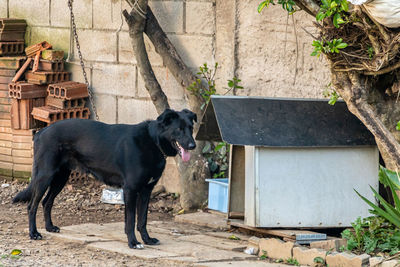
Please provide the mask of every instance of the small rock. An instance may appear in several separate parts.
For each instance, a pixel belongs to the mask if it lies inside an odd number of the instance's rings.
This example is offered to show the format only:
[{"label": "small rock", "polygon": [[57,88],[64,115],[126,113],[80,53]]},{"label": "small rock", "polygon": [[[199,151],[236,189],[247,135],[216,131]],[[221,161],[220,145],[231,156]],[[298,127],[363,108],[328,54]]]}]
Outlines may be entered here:
[{"label": "small rock", "polygon": [[6,183],[5,183],[1,185],[2,188],[6,188],[10,186],[10,184]]}]

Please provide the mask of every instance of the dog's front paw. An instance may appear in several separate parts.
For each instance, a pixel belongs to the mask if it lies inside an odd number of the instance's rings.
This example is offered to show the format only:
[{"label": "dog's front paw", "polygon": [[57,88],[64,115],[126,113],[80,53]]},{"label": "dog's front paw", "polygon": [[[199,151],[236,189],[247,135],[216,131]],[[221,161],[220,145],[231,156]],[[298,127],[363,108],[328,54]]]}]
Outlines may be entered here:
[{"label": "dog's front paw", "polygon": [[36,240],[40,240],[42,239],[42,235],[38,232],[37,231],[33,232],[29,232],[31,233],[29,234],[31,239]]},{"label": "dog's front paw", "polygon": [[53,226],[46,227],[46,230],[49,232],[53,232],[58,233],[60,232],[60,228],[56,226],[53,225]]},{"label": "dog's front paw", "polygon": [[160,243],[160,241],[159,240],[155,238],[150,238],[150,237],[147,239],[142,241],[147,245],[159,245]]},{"label": "dog's front paw", "polygon": [[129,242],[128,245],[130,248],[135,249],[144,249],[144,245],[138,242]]}]

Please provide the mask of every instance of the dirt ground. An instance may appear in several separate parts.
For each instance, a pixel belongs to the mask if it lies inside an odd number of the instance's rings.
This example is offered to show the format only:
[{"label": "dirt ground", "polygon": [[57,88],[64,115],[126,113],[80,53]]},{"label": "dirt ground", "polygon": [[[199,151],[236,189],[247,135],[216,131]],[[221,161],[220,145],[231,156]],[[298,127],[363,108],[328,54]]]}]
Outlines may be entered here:
[{"label": "dirt ground", "polygon": [[[166,266],[165,261],[161,265],[155,260],[143,260],[133,257],[96,250],[88,250],[83,244],[66,242],[55,238],[51,238],[38,241],[30,240],[28,234],[28,223],[26,207],[26,203],[11,204],[12,197],[18,192],[27,186],[27,184],[14,181],[0,180],[0,233],[0,266],[128,266]],[[84,223],[103,223],[124,221],[123,206],[104,204],[100,200],[102,190],[105,186],[93,180],[82,180],[68,184],[56,199],[52,214],[54,224],[58,226],[65,226]],[[149,220],[173,220],[172,213],[179,210],[178,200],[173,195],[162,193],[151,200],[150,207]],[[37,216],[38,229],[44,229],[42,207],[40,206]],[[10,254],[13,249],[18,249],[23,252],[15,257]],[[170,266],[188,266],[175,263],[166,263]]]}]

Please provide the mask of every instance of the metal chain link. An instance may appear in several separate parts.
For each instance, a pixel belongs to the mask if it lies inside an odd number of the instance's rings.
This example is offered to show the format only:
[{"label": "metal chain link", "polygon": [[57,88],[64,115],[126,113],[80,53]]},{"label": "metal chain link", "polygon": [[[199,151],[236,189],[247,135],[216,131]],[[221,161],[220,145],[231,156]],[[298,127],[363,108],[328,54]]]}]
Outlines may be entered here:
[{"label": "metal chain link", "polygon": [[80,62],[80,66],[81,65],[86,86],[87,84],[89,98],[91,105],[91,107],[97,121],[99,120],[99,116],[98,116],[96,107],[94,103],[93,94],[92,90],[90,89],[86,71],[82,55],[80,48],[76,26],[75,21],[75,17],[73,11],[73,0],[68,0],[68,6],[70,10],[71,23],[74,37]]}]

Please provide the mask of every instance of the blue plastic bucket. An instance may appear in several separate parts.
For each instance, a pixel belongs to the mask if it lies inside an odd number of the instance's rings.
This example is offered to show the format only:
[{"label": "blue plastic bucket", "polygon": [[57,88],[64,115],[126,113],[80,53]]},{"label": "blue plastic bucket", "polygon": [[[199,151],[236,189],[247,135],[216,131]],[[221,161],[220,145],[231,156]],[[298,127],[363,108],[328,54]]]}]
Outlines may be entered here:
[{"label": "blue plastic bucket", "polygon": [[220,178],[216,179],[206,179],[207,182],[209,182],[208,203],[208,208],[222,212],[227,213],[228,207],[228,178]]}]

